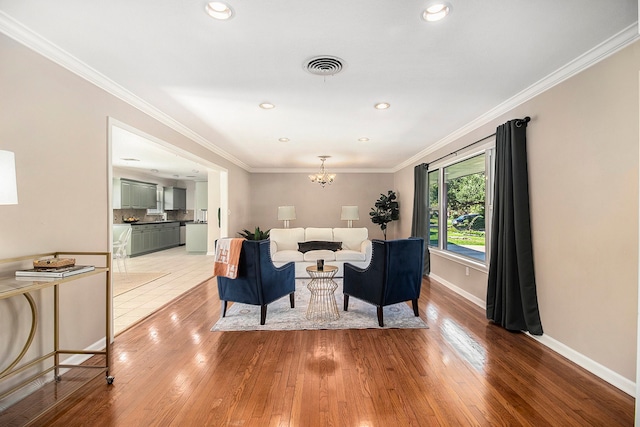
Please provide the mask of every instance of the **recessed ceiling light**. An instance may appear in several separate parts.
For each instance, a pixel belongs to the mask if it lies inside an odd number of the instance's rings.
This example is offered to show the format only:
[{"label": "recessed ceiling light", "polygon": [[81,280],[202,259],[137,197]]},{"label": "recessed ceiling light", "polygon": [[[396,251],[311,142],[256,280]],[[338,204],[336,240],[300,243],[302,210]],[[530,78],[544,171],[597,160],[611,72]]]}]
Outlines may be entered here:
[{"label": "recessed ceiling light", "polygon": [[275,108],[275,105],[271,103],[266,102],[264,103],[259,104],[259,107],[263,109],[271,109]]},{"label": "recessed ceiling light", "polygon": [[290,140],[289,138],[283,137],[281,138],[279,138],[278,141],[283,142],[289,142]]},{"label": "recessed ceiling light", "polygon": [[368,142],[370,139],[366,137],[360,137],[362,138],[358,138],[358,141],[363,142]]},{"label": "recessed ceiling light", "polygon": [[378,103],[374,105],[374,109],[375,108],[379,110],[381,110],[388,109],[390,106],[390,104],[385,102],[381,103]]},{"label": "recessed ceiling light", "polygon": [[150,172],[154,173],[158,173],[159,171],[156,169],[151,169]]},{"label": "recessed ceiling light", "polygon": [[434,3],[428,7],[424,10],[422,16],[425,21],[432,22],[438,21],[444,18],[449,14],[451,10],[451,6],[446,3]]},{"label": "recessed ceiling light", "polygon": [[209,2],[206,6],[206,12],[213,18],[220,20],[225,20],[229,19],[233,16],[233,12],[231,8],[226,4],[222,2],[216,2]]}]

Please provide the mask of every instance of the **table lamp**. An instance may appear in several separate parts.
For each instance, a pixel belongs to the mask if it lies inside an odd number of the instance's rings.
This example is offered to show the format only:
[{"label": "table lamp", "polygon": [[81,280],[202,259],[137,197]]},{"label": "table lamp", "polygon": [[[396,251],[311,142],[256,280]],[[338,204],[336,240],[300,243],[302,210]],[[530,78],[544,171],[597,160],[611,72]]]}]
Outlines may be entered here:
[{"label": "table lamp", "polygon": [[289,221],[292,220],[296,220],[295,206],[281,206],[279,207],[278,208],[278,220],[280,220],[284,221],[284,228],[289,228]]},{"label": "table lamp", "polygon": [[347,224],[348,228],[352,228],[352,221],[355,220],[359,220],[359,213],[358,206],[342,206],[341,216],[341,220],[347,220],[348,222]]}]

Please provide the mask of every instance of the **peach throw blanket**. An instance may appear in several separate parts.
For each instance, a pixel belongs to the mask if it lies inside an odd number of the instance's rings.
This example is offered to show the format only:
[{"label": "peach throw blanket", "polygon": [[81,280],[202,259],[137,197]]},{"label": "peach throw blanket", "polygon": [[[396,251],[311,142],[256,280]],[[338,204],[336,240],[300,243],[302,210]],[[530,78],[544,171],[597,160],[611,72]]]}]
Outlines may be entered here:
[{"label": "peach throw blanket", "polygon": [[222,238],[217,241],[214,266],[214,276],[221,276],[233,279],[237,278],[240,253],[242,248],[242,242],[246,239],[240,238]]}]

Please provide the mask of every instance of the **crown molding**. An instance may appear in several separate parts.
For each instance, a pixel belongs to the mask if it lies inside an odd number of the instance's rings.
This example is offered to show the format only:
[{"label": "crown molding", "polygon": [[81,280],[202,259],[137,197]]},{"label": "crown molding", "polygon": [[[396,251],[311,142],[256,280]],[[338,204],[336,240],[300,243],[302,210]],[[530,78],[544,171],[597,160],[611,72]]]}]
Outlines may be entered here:
[{"label": "crown molding", "polygon": [[529,87],[470,122],[464,126],[431,145],[409,159],[393,168],[393,173],[422,162],[425,157],[443,147],[455,141],[533,98],[590,67],[636,41],[640,39],[640,35],[638,31],[638,21],[588,51]]},{"label": "crown molding", "polygon": [[0,10],[0,32],[91,83],[153,118],[158,121],[223,158],[244,169],[249,171],[249,166],[174,119],[107,77],[30,29],[4,12]]}]

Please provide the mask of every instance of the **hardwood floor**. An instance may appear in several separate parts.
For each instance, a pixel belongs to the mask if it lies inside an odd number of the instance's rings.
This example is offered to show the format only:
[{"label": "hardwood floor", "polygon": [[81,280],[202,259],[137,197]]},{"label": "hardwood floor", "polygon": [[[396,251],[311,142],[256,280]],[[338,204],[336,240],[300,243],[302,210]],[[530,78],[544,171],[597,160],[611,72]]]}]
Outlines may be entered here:
[{"label": "hardwood floor", "polygon": [[205,282],[141,323],[119,335],[114,345],[114,385],[107,386],[103,377],[96,379],[37,421],[35,425],[58,426],[461,426],[473,425],[540,426],[633,426],[634,399],[522,334],[508,332],[486,321],[483,311],[439,284],[425,279],[420,300],[420,313],[431,329],[383,330],[375,328],[376,319],[372,319],[372,329],[257,332],[209,332],[221,312],[215,280]]}]

